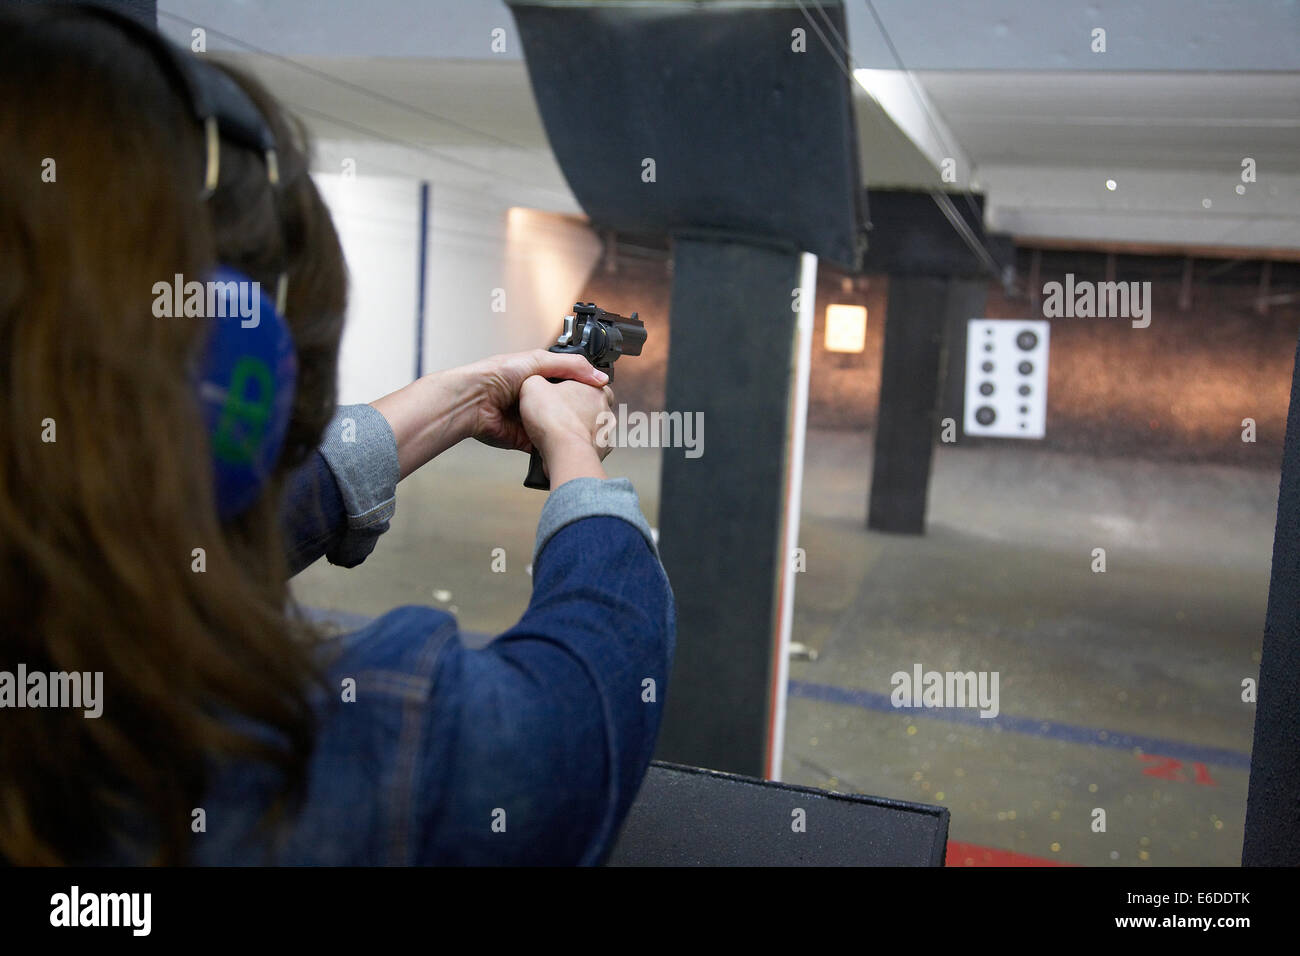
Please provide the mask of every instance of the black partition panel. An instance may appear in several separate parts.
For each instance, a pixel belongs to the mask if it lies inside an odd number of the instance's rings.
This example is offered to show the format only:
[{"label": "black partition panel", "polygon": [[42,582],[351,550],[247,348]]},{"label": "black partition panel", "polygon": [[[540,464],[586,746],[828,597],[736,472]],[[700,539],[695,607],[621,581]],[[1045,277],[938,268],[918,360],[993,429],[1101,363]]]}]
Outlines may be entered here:
[{"label": "black partition panel", "polygon": [[943,866],[950,817],[947,808],[794,786],[701,769],[656,762],[651,767],[608,862],[612,866]]},{"label": "black partition panel", "polygon": [[761,2],[665,3],[552,2],[548,0],[506,0],[519,27],[533,92],[553,151],[576,198],[596,226],[625,233],[661,236],[699,228],[779,240],[850,269],[856,267],[864,244],[856,133],[853,118],[851,81],[837,52],[823,40],[847,35],[845,12],[840,0],[818,2],[815,14],[796,5]]},{"label": "black partition panel", "polygon": [[74,2],[81,3],[93,3],[131,16],[152,27],[157,27],[157,0],[17,0],[21,4],[34,5],[38,4],[49,5]]},{"label": "black partition panel", "polygon": [[1264,631],[1245,822],[1242,862],[1244,866],[1300,866],[1300,647],[1300,346],[1297,347],[1283,454],[1268,603]]}]

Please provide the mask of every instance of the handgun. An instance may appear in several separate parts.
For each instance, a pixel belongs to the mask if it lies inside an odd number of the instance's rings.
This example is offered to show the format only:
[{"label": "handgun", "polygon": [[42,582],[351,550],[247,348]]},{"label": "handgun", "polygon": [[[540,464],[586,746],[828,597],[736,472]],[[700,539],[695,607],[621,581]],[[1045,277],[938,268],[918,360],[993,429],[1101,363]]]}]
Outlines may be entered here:
[{"label": "handgun", "polygon": [[[606,373],[612,383],[614,362],[622,355],[640,355],[647,336],[645,327],[635,311],[626,317],[600,309],[593,303],[575,303],[573,313],[565,317],[562,333],[548,351],[556,353],[581,354],[597,369]],[[528,472],[524,482],[525,487],[544,490],[550,490],[550,482],[543,468],[543,460],[535,448],[531,453]],[[554,383],[561,379],[549,379]]]}]

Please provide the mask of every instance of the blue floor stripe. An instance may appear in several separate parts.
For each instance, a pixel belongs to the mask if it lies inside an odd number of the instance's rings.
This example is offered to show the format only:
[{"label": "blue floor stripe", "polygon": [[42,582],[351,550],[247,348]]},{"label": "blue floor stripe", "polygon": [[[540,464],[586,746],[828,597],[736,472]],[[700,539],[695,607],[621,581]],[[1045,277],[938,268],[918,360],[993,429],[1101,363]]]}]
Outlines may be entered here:
[{"label": "blue floor stripe", "polygon": [[[1006,731],[1071,743],[1147,753],[1241,770],[1249,770],[1250,755],[1242,752],[1166,739],[1129,734],[1020,716],[1001,714],[992,718],[980,718],[977,710],[956,708],[914,708],[906,712],[914,716],[987,729],[996,727]],[[897,713],[906,709],[894,707],[888,694],[844,688],[790,679],[788,683],[788,696],[850,706],[886,713]],[[304,608],[308,615],[319,622],[332,624],[346,630],[357,630],[371,622],[371,617],[349,612]],[[464,632],[462,638],[468,646],[481,646],[489,641],[487,636]]]},{"label": "blue floor stripe", "polygon": [[858,707],[879,712],[897,713],[905,712],[911,716],[986,728],[997,727],[1006,731],[1072,743],[1147,753],[1249,771],[1250,755],[1242,752],[1166,739],[1129,734],[1006,714],[981,719],[976,709],[956,708],[894,708],[889,694],[842,688],[791,679],[788,684],[788,696]]}]

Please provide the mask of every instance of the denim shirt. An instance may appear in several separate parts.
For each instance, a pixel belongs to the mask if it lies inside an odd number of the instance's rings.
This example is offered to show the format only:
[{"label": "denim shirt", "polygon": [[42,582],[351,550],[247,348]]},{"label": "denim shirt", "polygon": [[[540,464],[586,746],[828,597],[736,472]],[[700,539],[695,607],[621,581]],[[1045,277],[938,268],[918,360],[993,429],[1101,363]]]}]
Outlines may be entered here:
[{"label": "denim shirt", "polygon": [[[441,610],[416,606],[400,607],[325,647],[329,693],[316,696],[319,728],[303,804],[294,818],[270,832],[257,826],[274,784],[269,769],[241,764],[217,769],[205,800],[207,831],[194,837],[194,862],[212,864],[597,864],[607,856],[647,768],[659,726],[675,642],[674,601],[653,540],[629,481],[575,478],[552,491],[542,511],[535,545],[532,598],[518,623],[479,651],[462,645],[454,618]],[[297,570],[320,556],[349,567],[365,559],[394,512],[397,452],[387,421],[368,405],[340,408],[319,452],[292,478],[283,513],[292,564]]]}]

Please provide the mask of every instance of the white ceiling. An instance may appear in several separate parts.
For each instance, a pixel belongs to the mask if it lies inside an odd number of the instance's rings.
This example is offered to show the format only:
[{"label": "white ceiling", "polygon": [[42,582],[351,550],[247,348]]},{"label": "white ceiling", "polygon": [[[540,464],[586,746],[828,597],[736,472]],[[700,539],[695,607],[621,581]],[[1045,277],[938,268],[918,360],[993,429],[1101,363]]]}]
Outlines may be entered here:
[{"label": "white ceiling", "polygon": [[[985,193],[987,225],[1024,239],[1043,238],[1215,249],[1300,250],[1300,73],[1283,73],[930,71],[913,75],[950,147],[962,153],[968,165],[957,183]],[[1255,183],[1242,183],[1243,162],[1254,159]],[[888,179],[889,169],[866,169],[868,181]],[[927,158],[933,163],[939,150],[930,149]]]},{"label": "white ceiling", "polygon": [[[1300,72],[1211,72],[966,69],[874,72],[894,87],[894,96],[874,98],[861,86],[854,87],[863,177],[870,187],[973,189],[986,195],[986,224],[1024,239],[1056,239],[1179,247],[1234,247],[1241,250],[1300,250]],[[321,167],[331,170],[346,155],[379,174],[417,176],[491,194],[509,203],[573,212],[578,209],[549,150],[522,60],[516,56],[371,56],[293,53],[291,40],[242,35],[241,9],[268,18],[273,7],[248,0],[225,8],[212,43],[260,75],[280,97],[300,112],[320,142]],[[194,22],[184,0],[161,0],[163,30],[181,38]],[[923,27],[946,38],[950,23],[914,18],[898,28],[915,45]],[[959,157],[957,183],[941,184],[938,163],[947,155]],[[1285,5],[1268,4],[1277,25],[1300,23]],[[1242,158],[1256,160],[1257,183],[1241,184]],[[877,0],[877,9],[901,22],[905,7]],[[1277,36],[1260,39],[1261,49],[1276,61]],[[1236,49],[1235,60],[1249,63],[1251,51]],[[851,36],[856,44],[866,28],[858,22]],[[325,44],[319,19],[313,45]]]},{"label": "white ceiling", "polygon": [[1274,173],[1300,174],[1300,75],[1289,73],[1235,73],[925,72],[916,76],[969,155],[980,165],[1053,165],[1167,169],[1238,169],[1241,158],[1249,155]]}]

